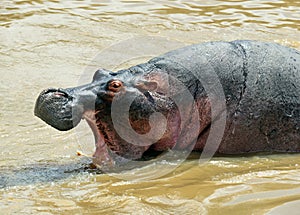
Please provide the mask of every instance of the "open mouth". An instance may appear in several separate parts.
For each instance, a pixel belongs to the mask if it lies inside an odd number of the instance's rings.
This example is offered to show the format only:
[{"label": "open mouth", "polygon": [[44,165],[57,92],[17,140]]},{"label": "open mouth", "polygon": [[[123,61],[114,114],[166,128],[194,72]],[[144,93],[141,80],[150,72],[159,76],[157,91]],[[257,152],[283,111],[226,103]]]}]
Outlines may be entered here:
[{"label": "open mouth", "polygon": [[105,141],[105,138],[103,134],[98,127],[100,125],[97,122],[96,116],[94,111],[85,111],[83,114],[82,119],[86,120],[86,121],[91,129],[94,136],[96,149],[93,155],[93,164],[102,169],[106,167],[110,168],[114,166],[115,162],[112,156],[111,150],[110,150]]},{"label": "open mouth", "polygon": [[86,120],[93,133],[95,140],[96,145],[100,144],[101,145],[105,145],[103,136],[100,132],[97,126],[96,120],[95,113],[94,111],[87,111],[83,113],[82,119]]},{"label": "open mouth", "polygon": [[85,111],[82,116],[82,119],[86,120],[86,121],[91,129],[94,136],[96,149],[93,155],[93,164],[97,167],[101,169],[108,169],[117,168],[126,164],[131,161],[142,159],[143,154],[148,150],[144,147],[137,147],[129,143],[123,142],[122,141],[109,125],[110,124],[103,121],[99,119],[98,113],[91,111]]}]

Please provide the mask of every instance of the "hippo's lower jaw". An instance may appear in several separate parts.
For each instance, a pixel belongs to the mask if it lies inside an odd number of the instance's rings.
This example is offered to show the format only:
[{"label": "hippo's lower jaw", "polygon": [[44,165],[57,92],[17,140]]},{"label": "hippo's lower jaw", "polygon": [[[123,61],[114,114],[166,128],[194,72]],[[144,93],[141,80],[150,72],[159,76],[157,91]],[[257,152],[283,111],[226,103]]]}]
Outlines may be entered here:
[{"label": "hippo's lower jaw", "polygon": [[101,114],[92,110],[88,110],[83,113],[82,118],[87,122],[93,133],[95,141],[95,151],[93,155],[93,164],[97,167],[103,170],[107,170],[111,169],[117,165],[115,164],[122,164],[126,163],[131,160],[136,160],[142,158],[145,151],[147,151],[150,146],[136,146],[128,143],[118,136],[112,125],[108,122],[107,122],[98,116],[102,116]]},{"label": "hippo's lower jaw", "polygon": [[105,140],[103,134],[99,129],[97,125],[97,122],[94,111],[87,111],[83,113],[82,119],[86,120],[93,133],[95,140],[95,147],[96,149],[94,154],[93,155],[93,164],[102,168],[105,166],[111,167],[114,166],[114,162],[109,153],[109,148],[108,150],[106,143],[105,145]]}]

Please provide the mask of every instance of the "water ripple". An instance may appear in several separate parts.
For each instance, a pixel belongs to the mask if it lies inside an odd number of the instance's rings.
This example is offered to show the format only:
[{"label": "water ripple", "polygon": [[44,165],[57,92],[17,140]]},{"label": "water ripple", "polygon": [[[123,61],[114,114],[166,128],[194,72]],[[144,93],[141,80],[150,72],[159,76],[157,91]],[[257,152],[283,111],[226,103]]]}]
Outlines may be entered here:
[{"label": "water ripple", "polygon": [[241,26],[245,26],[250,23],[257,24],[270,28],[280,28],[284,27],[293,28],[299,30],[300,18],[299,12],[300,8],[300,3],[291,0],[279,1],[271,1],[267,0],[261,1],[257,0],[235,1],[237,0],[227,1],[170,1],[149,0],[145,1],[104,1],[97,3],[90,1],[3,1],[1,11],[0,20],[0,26],[8,26],[12,23],[20,19],[39,14],[60,13],[67,14],[73,16],[81,16],[96,21],[103,21],[107,20],[114,21],[119,21],[119,17],[136,16],[135,21],[139,20],[147,24],[151,24],[153,19],[158,19],[166,26],[174,24],[191,25],[208,25],[218,27]]}]

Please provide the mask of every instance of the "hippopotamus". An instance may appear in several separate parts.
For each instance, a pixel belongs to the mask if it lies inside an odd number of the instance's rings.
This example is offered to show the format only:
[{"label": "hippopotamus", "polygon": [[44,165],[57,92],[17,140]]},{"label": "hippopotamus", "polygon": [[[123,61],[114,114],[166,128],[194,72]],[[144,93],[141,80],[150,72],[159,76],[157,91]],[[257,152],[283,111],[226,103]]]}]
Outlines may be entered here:
[{"label": "hippopotamus", "polygon": [[[300,51],[274,43],[248,40],[238,40],[229,42],[218,41],[195,44],[174,50],[152,59],[147,62],[114,72],[104,69],[98,69],[94,74],[92,81],[88,84],[72,88],[58,89],[50,88],[42,91],[37,99],[34,112],[41,119],[58,130],[65,131],[73,128],[84,118],[91,128],[95,137],[96,150],[93,156],[93,162],[101,166],[112,162],[112,153],[130,160],[138,160],[148,153],[163,152],[169,150],[188,150],[200,151],[204,149],[213,123],[218,121],[222,114],[226,118],[220,141],[215,150],[215,154],[232,155],[262,152],[300,152]],[[221,94],[214,91],[218,84],[221,88]],[[213,103],[216,109],[212,115]]]}]

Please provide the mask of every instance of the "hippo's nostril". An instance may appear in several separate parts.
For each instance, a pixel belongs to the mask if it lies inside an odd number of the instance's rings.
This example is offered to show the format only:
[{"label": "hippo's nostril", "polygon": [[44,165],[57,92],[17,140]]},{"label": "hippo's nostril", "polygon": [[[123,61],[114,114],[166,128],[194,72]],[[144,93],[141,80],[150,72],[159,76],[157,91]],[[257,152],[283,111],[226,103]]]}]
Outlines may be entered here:
[{"label": "hippo's nostril", "polygon": [[54,93],[53,95],[57,97],[66,97],[66,94],[61,92],[57,92],[59,91],[55,92]]},{"label": "hippo's nostril", "polygon": [[66,92],[61,89],[50,88],[46,90],[41,94],[45,94],[43,95],[51,93],[55,96],[58,97],[66,97],[66,98],[70,96],[66,93]]}]

